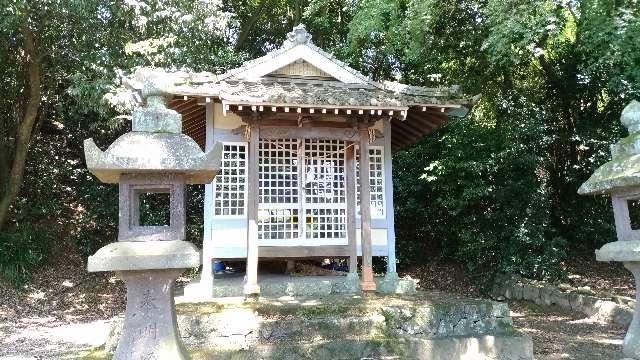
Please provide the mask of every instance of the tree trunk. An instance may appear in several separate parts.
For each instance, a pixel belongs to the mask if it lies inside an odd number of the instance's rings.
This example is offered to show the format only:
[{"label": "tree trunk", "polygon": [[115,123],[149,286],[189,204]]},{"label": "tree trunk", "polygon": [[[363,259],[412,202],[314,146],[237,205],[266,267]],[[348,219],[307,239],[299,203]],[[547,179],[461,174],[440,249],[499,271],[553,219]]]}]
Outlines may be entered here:
[{"label": "tree trunk", "polygon": [[234,48],[237,51],[241,51],[255,25],[262,14],[263,10],[269,1],[264,0],[260,2],[258,7],[251,16],[248,21],[241,23],[238,39]]},{"label": "tree trunk", "polygon": [[18,194],[22,184],[26,160],[33,129],[40,105],[41,99],[41,86],[40,82],[41,64],[41,59],[37,51],[32,31],[26,26],[22,29],[23,41],[24,41],[23,48],[25,54],[26,72],[25,91],[28,91],[26,98],[26,105],[20,122],[16,128],[15,143],[13,154],[13,159],[10,159],[11,163],[11,169],[7,180],[7,184],[5,190],[0,199],[0,231],[5,226],[11,206]]}]

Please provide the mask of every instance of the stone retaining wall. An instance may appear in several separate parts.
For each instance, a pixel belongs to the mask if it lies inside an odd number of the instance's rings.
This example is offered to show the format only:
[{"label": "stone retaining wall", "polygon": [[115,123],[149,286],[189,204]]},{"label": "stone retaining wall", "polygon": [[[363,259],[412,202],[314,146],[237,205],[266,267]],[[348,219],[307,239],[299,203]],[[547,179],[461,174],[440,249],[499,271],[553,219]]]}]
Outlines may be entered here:
[{"label": "stone retaining wall", "polygon": [[[180,334],[185,345],[193,353],[207,353],[207,359],[223,359],[234,358],[231,354],[242,354],[241,359],[282,359],[305,358],[321,359],[352,358],[381,358],[435,360],[475,359],[484,360],[533,360],[531,338],[517,332],[513,327],[507,304],[494,301],[451,297],[440,294],[426,295],[417,294],[413,297],[330,297],[323,299],[284,300],[262,299],[257,302],[245,302],[240,299],[225,298],[221,303],[186,303],[177,305]],[[113,330],[105,347],[105,353],[113,353],[121,327],[121,319],[115,319]]]},{"label": "stone retaining wall", "polygon": [[589,290],[567,287],[563,289],[552,285],[515,278],[508,280],[498,280],[493,289],[493,295],[497,298],[503,297],[512,300],[523,300],[532,302],[538,305],[557,306],[563,309],[582,313],[599,321],[616,324],[626,327],[631,323],[635,301],[625,297],[614,296],[607,298],[599,297],[594,294],[588,294]]}]

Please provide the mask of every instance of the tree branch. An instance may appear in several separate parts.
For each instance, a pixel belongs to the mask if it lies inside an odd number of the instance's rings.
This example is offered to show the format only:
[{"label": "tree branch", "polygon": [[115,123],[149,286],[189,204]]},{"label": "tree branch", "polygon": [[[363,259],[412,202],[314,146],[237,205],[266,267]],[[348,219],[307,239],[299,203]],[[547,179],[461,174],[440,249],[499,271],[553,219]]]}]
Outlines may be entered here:
[{"label": "tree branch", "polygon": [[262,0],[259,6],[251,16],[247,22],[242,22],[241,26],[237,42],[236,41],[235,50],[237,51],[241,50],[249,36],[253,28],[257,22],[267,4],[268,0]]}]

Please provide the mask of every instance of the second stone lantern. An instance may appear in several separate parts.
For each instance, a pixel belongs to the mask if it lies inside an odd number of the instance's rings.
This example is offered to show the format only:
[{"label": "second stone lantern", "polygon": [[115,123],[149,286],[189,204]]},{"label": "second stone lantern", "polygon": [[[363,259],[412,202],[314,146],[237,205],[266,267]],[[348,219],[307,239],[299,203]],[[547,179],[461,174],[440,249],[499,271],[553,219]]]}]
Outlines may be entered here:
[{"label": "second stone lantern", "polygon": [[[98,250],[88,261],[89,272],[114,271],[127,283],[127,301],[124,323],[114,359],[189,359],[188,354],[181,342],[177,327],[174,300],[174,281],[185,269],[199,266],[201,262],[200,254],[193,244],[185,241],[185,211],[184,184],[201,184],[211,182],[220,169],[221,146],[217,145],[205,155],[193,139],[181,133],[181,114],[166,108],[167,90],[172,84],[164,72],[149,73],[143,84],[142,96],[146,104],[133,112],[132,131],[121,136],[103,153],[90,138],[84,142],[87,167],[101,181],[107,183],[119,183],[119,231],[118,242],[112,243]],[[141,198],[151,194],[168,197],[169,219],[167,225],[145,225],[141,219]]]},{"label": "second stone lantern", "polygon": [[[622,112],[621,121],[628,130],[630,135],[611,146],[611,160],[600,167],[594,173],[578,190],[578,194],[606,194],[611,195],[617,236],[617,241],[607,243],[600,249],[596,251],[596,261],[621,261],[627,269],[632,272],[636,282],[636,304],[640,302],[638,291],[640,287],[640,228],[636,226],[638,219],[633,219],[630,210],[639,205],[640,199],[640,102],[632,101]],[[632,321],[623,343],[623,354],[628,358],[640,360],[640,306],[636,305]]]}]

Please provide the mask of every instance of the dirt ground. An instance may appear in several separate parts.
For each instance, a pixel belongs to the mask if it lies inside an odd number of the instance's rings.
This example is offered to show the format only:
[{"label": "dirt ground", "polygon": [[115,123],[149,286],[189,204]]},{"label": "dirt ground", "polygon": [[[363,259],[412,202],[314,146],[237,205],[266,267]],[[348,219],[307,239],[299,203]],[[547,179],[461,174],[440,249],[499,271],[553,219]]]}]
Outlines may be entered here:
[{"label": "dirt ground", "polygon": [[[19,294],[6,284],[0,284],[0,359],[58,359],[71,358],[83,351],[99,345],[109,331],[109,320],[124,311],[124,285],[112,275],[90,274],[85,271],[85,260],[78,256],[68,256],[60,261],[46,265],[37,271],[30,283]],[[609,324],[602,324],[585,319],[584,315],[540,307],[522,302],[512,302],[510,306],[516,328],[532,336],[536,358],[543,360],[568,359],[584,360],[595,359],[619,359],[625,329]],[[465,275],[458,265],[434,264],[415,269],[413,275],[421,279],[422,289],[431,289],[480,298],[483,293]],[[578,276],[581,282],[595,289],[609,289],[621,295],[631,295],[634,291],[631,277],[615,264],[591,264],[587,261],[581,263],[577,261],[574,270],[569,272]]]},{"label": "dirt ground", "polygon": [[571,360],[621,359],[622,340],[627,330],[615,325],[598,323],[586,318],[583,314],[563,311],[556,308],[542,307],[526,302],[510,302],[510,308],[514,324],[517,329],[530,335],[533,339],[535,359],[540,360],[573,359]]}]

